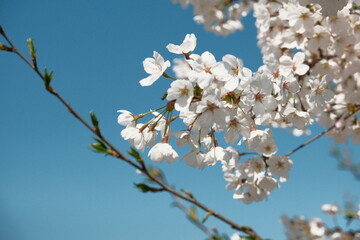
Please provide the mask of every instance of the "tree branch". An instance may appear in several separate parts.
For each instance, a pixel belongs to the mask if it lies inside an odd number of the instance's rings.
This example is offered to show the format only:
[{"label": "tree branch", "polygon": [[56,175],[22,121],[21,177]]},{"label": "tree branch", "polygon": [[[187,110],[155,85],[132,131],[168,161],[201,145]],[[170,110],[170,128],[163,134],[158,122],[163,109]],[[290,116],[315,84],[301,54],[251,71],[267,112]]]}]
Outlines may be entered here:
[{"label": "tree branch", "polygon": [[345,120],[345,121],[357,113],[360,109],[360,105],[357,105],[355,110],[351,113],[349,114],[345,117],[344,118],[340,117],[339,119],[335,124],[330,127],[312,138],[305,142],[300,145],[292,150],[285,154],[285,156],[289,156],[296,152],[297,151],[311,143],[329,132],[335,128],[337,123],[337,122],[341,120]]}]

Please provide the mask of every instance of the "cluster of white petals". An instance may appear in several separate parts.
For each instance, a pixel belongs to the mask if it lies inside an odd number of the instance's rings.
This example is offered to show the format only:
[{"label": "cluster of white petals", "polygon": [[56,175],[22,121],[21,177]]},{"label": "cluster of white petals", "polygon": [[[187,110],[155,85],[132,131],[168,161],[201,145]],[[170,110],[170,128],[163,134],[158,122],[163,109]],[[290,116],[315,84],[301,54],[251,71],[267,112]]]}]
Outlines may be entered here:
[{"label": "cluster of white petals", "polygon": [[[279,78],[288,78],[287,73],[292,73],[297,81],[291,80],[292,96],[285,96],[286,105],[283,112],[298,130],[305,130],[305,126],[314,120],[326,127],[336,125],[335,130],[326,135],[335,139],[335,143],[348,142],[349,138],[353,138],[353,143],[357,143],[355,131],[352,130],[360,125],[357,112],[360,104],[360,76],[358,72],[360,65],[360,32],[359,1],[337,0],[328,5],[328,1],[312,1],[302,0],[274,1],[258,0],[254,5],[254,14],[258,31],[258,44],[261,49],[265,65]],[[295,81],[299,86],[294,86]],[[284,84],[289,87],[289,83]]]},{"label": "cluster of white petals", "polygon": [[186,7],[189,5],[193,5],[194,13],[195,17],[194,18],[195,22],[199,24],[204,24],[206,29],[220,35],[227,35],[236,31],[243,29],[243,24],[241,23],[241,19],[246,16],[247,16],[251,9],[254,1],[252,0],[235,1],[231,0],[171,0],[175,3],[181,3],[182,7]]},{"label": "cluster of white petals", "polygon": [[[252,6],[258,31],[259,46],[263,54],[264,65],[254,72],[244,66],[238,57],[228,54],[217,60],[213,54],[207,51],[199,54],[194,53],[198,41],[194,34],[187,34],[180,45],[171,44],[167,45],[168,51],[182,57],[173,59],[172,70],[176,76],[172,77],[164,71],[171,65],[160,54],[154,51],[154,56],[144,60],[144,70],[151,75],[139,81],[142,86],[150,86],[162,76],[173,80],[163,98],[168,101],[164,107],[154,111],[137,115],[121,109],[118,122],[126,128],[121,132],[121,136],[136,148],[142,150],[150,146],[149,158],[157,163],[165,160],[170,163],[179,158],[176,152],[171,145],[170,139],[174,137],[177,147],[185,147],[188,151],[183,157],[188,165],[202,169],[220,163],[224,172],[224,177],[227,182],[226,188],[234,190],[234,198],[239,199],[246,203],[261,201],[288,179],[293,163],[288,156],[277,156],[278,147],[275,142],[271,128],[291,128],[296,136],[309,132],[308,126],[316,121],[327,128],[334,127],[327,135],[338,143],[347,142],[350,137],[356,145],[360,142],[360,122],[358,115],[360,108],[360,25],[360,11],[355,3],[339,1],[329,9],[322,0],[315,3],[293,0],[275,1],[261,0],[257,1],[191,0],[177,0],[185,6],[193,4],[197,19],[202,21],[206,27],[218,33],[226,34],[237,29],[235,23],[233,27],[228,21],[240,21],[241,16],[245,16]],[[171,125],[176,121],[182,121],[184,126],[181,131],[172,131]],[[252,154],[255,156],[240,161],[240,156]],[[240,144],[246,148],[245,152],[240,153],[238,149]],[[138,123],[147,116],[153,116],[149,121]],[[221,146],[224,141],[228,146]],[[332,9],[341,8],[339,12]]]},{"label": "cluster of white petals", "polygon": [[[283,216],[281,219],[286,231],[286,235],[288,240],[343,240],[360,240],[360,231],[349,230],[345,230],[338,225],[333,228],[326,225],[321,218],[306,219],[305,217],[298,217],[288,218],[287,216]],[[321,209],[326,213],[333,217],[339,212],[339,208],[336,204],[332,203],[333,204],[324,204]],[[360,220],[360,205],[359,209],[356,213],[350,210],[342,210],[343,214],[348,218],[351,214],[351,220]]]}]

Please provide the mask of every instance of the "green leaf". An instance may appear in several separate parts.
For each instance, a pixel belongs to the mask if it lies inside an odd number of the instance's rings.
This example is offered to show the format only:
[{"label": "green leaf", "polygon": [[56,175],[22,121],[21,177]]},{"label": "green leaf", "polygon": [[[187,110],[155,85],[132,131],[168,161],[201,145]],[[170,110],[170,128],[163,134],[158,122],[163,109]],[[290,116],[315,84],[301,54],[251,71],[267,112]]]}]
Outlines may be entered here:
[{"label": "green leaf", "polygon": [[34,46],[34,42],[33,39],[29,38],[28,40],[27,38],[27,44],[30,54],[31,58],[34,59],[36,58],[36,51]]},{"label": "green leaf", "polygon": [[213,215],[213,212],[207,212],[203,219],[202,218],[202,223],[206,223],[205,222],[211,215]]},{"label": "green leaf", "polygon": [[92,143],[91,146],[93,149],[93,151],[100,153],[109,153],[108,150],[108,149],[106,145],[102,140],[95,138],[93,139],[97,142],[96,143]]},{"label": "green leaf", "polygon": [[143,192],[143,193],[150,192],[159,192],[164,190],[160,188],[154,188],[142,183],[140,184],[134,184],[136,188],[137,188]]},{"label": "green leaf", "polygon": [[167,97],[168,93],[167,92],[162,96],[161,100],[165,100]]},{"label": "green leaf", "polygon": [[255,240],[257,239],[253,236],[245,236],[242,238],[249,240]]},{"label": "green leaf", "polygon": [[48,72],[46,67],[44,70],[44,83],[46,87],[49,86],[51,81],[53,77],[53,71],[49,73]]},{"label": "green leaf", "polygon": [[99,122],[94,112],[92,111],[90,111],[90,115],[92,123],[95,128],[98,128]]},{"label": "green leaf", "polygon": [[216,235],[212,235],[211,238],[213,240],[222,240],[222,238],[221,237]]},{"label": "green leaf", "polygon": [[203,90],[197,85],[195,85],[194,90],[194,97],[199,98],[197,99],[201,99],[202,98],[202,94]]},{"label": "green leaf", "polygon": [[189,196],[190,198],[194,198],[193,194],[189,191],[185,189],[181,189],[181,193],[182,192]]},{"label": "green leaf", "polygon": [[141,163],[143,163],[143,160],[140,154],[135,148],[131,147],[129,151],[127,151],[129,155],[135,158],[136,160],[137,161]]},{"label": "green leaf", "polygon": [[0,50],[12,52],[13,49],[7,46],[2,43],[0,43]]}]

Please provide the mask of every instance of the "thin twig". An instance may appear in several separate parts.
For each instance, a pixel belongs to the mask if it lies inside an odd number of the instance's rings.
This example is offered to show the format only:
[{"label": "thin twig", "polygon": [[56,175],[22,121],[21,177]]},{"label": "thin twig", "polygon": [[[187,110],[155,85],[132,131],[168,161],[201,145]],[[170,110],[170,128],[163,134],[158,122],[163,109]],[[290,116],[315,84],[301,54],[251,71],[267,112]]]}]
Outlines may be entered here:
[{"label": "thin twig", "polygon": [[344,118],[339,117],[341,118],[340,119],[336,121],[336,123],[330,127],[312,138],[305,142],[299,145],[299,146],[285,154],[285,156],[289,156],[291,155],[302,148],[314,141],[326,134],[335,128],[338,121],[342,120],[346,120],[357,113],[360,109],[360,106],[357,106],[357,109],[353,112],[348,115]]},{"label": "thin twig", "polygon": [[186,214],[187,214],[192,223],[207,235],[210,237],[214,236],[213,235],[209,229],[205,226],[197,219],[191,219],[191,215],[190,217],[189,214],[190,209],[185,206],[179,199],[179,198],[174,197],[174,205],[184,212]]},{"label": "thin twig", "polygon": [[[98,128],[94,128],[75,111],[50,85],[46,86],[46,90],[57,98],[67,109],[70,113],[84,125],[94,134],[102,140],[112,151],[112,156],[113,156],[124,161],[144,174],[157,184],[162,187],[163,191],[165,191],[177,197],[193,204],[207,212],[212,212],[212,216],[222,221],[230,226],[234,229],[240,231],[249,235],[255,240],[262,240],[262,238],[251,228],[247,226],[241,226],[232,221],[218,213],[217,213],[205,205],[194,198],[192,198],[175,190],[152,175],[144,166],[140,165],[140,166],[133,162],[113,146],[101,133]],[[45,77],[39,70],[35,64],[30,62],[28,59],[21,54],[7,36],[0,25],[0,33],[10,45],[12,49],[12,52],[19,56],[28,66],[34,70],[41,79],[45,81]]]}]

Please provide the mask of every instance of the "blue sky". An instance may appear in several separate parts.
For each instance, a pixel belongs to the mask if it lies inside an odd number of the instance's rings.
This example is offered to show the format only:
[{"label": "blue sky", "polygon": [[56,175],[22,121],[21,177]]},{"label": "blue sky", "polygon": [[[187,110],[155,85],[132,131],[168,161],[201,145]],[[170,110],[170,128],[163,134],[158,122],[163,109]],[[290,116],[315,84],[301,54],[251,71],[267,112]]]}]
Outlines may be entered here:
[{"label": "blue sky", "polygon": [[[107,239],[155,239],[159,240],[206,239],[205,235],[187,220],[182,212],[171,206],[172,200],[168,194],[141,194],[132,184],[142,180],[133,169],[118,160],[93,153],[89,148],[93,136],[63,108],[61,104],[44,90],[41,80],[18,58],[8,53],[0,52],[0,107],[2,111],[0,119],[0,239],[14,240]],[[198,39],[196,53],[211,51],[219,61],[223,55],[230,53],[243,59],[245,65],[255,71],[261,64],[261,56],[256,45],[256,33],[251,16],[245,19],[245,31],[226,37],[215,36],[194,23],[191,9],[183,9],[167,0],[145,1],[109,1],[81,0],[76,1],[16,0],[1,0],[0,23],[21,51],[27,52],[25,40],[30,37],[35,40],[39,65],[55,71],[53,85],[73,107],[86,118],[90,110],[94,110],[99,118],[103,133],[124,153],[130,146],[118,135],[122,128],[116,122],[118,109],[127,109],[135,113],[141,113],[163,105],[160,99],[168,86],[165,78],[150,87],[142,88],[137,81],[147,76],[141,62],[155,50],[169,60],[175,57],[164,48],[169,43],[181,43],[186,33],[195,33]],[[232,192],[225,190],[220,165],[202,171],[188,167],[184,162],[151,164],[164,170],[169,182],[178,189],[188,189],[207,205],[242,225],[250,225],[263,236],[276,240],[285,239],[279,217],[284,214],[312,217],[319,216],[329,221],[320,211],[321,204],[334,201],[341,204],[344,193],[360,196],[359,184],[349,173],[337,170],[337,162],[328,155],[332,140],[324,138],[293,155],[294,167],[290,174],[290,180],[272,193],[267,201],[247,205],[232,199]],[[308,137],[294,138],[285,131],[276,131],[276,138],[281,154],[286,152],[305,141]],[[210,217],[206,226],[218,228],[220,232],[233,233],[230,228]],[[354,156],[359,156],[359,149],[353,146]],[[320,132],[322,128],[312,127],[314,133]]]}]

